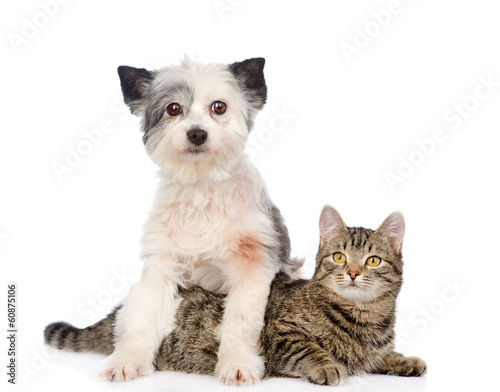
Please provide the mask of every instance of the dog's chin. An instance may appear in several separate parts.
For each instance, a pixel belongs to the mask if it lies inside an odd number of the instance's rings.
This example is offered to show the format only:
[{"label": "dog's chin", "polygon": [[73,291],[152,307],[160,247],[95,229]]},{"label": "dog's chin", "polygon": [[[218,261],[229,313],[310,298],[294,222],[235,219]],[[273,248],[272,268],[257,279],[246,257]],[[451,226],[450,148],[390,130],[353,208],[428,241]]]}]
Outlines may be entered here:
[{"label": "dog's chin", "polygon": [[207,155],[209,151],[207,150],[209,149],[203,146],[189,146],[185,148],[184,153],[185,155],[190,156],[199,157],[197,156]]},{"label": "dog's chin", "polygon": [[224,157],[219,154],[214,153],[214,151],[207,146],[196,146],[186,146],[182,149],[169,157],[165,157],[158,162],[161,169],[171,177],[182,183],[193,184],[202,181],[222,181],[229,177],[231,169],[231,163],[227,161]]}]

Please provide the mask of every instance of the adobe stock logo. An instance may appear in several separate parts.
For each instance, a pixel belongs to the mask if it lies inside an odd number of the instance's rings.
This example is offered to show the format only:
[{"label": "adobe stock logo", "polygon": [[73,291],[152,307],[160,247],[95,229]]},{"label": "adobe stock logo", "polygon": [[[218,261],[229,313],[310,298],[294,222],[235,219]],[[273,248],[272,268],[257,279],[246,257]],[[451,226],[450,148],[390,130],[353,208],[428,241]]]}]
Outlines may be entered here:
[{"label": "adobe stock logo", "polygon": [[95,322],[95,319],[104,312],[107,312],[123,298],[124,294],[136,279],[134,275],[130,274],[124,269],[121,271],[111,270],[112,277],[109,280],[107,286],[98,291],[95,295],[88,296],[85,301],[79,304],[76,308],[78,315],[85,318],[85,322],[88,323]]},{"label": "adobe stock logo", "polygon": [[276,135],[284,131],[289,127],[291,122],[295,119],[297,115],[289,110],[285,105],[279,111],[276,107],[272,110],[273,116],[269,121],[267,127],[265,127],[253,130],[250,134],[245,151],[251,160],[255,159],[260,151],[263,151],[267,145],[271,144],[274,140]]},{"label": "adobe stock logo", "polygon": [[423,165],[429,157],[433,155],[438,149],[439,145],[445,142],[450,134],[450,131],[460,129],[465,121],[471,117],[473,113],[477,111],[483,102],[493,96],[500,84],[500,81],[493,80],[493,75],[489,73],[488,77],[480,76],[478,78],[479,83],[475,86],[473,94],[464,97],[442,113],[443,125],[434,128],[426,138],[414,140],[414,147],[406,156],[400,155],[397,158],[396,169],[384,172],[384,177],[391,191],[395,191],[396,187],[400,184],[405,183],[408,178],[416,172],[417,168]]},{"label": "adobe stock logo", "polygon": [[213,10],[214,9],[222,22],[225,18],[227,13],[231,13],[239,6],[240,6],[243,1],[244,0],[214,0],[212,3]]},{"label": "adobe stock logo", "polygon": [[446,313],[451,312],[454,303],[458,301],[468,289],[467,285],[455,277],[453,280],[447,279],[443,282],[441,289],[438,294],[427,303],[421,306],[409,316],[408,322],[410,327],[409,330],[399,332],[395,343],[398,351],[402,351],[405,347],[409,347],[419,340],[428,330],[434,324],[438,323],[439,319],[445,316]]},{"label": "adobe stock logo", "polygon": [[19,369],[19,375],[21,380],[23,384],[27,386],[31,384],[33,378],[35,378],[45,371],[45,369],[49,366],[50,362],[58,356],[58,351],[55,349],[47,345],[43,345],[41,349],[31,349],[30,353],[31,355],[24,358],[21,363]]},{"label": "adobe stock logo", "polygon": [[116,128],[118,123],[129,116],[129,111],[121,99],[116,99],[110,103],[109,114],[105,117],[101,118],[95,126],[89,130],[83,128],[82,134],[76,142],[71,145],[67,145],[64,154],[64,159],[52,160],[51,165],[52,169],[59,182],[63,182],[68,175],[76,171],[78,167],[82,165],[103,143],[108,135],[112,133]]},{"label": "adobe stock logo", "polygon": [[393,20],[394,16],[403,13],[404,7],[399,0],[390,0],[385,8],[377,11],[373,10],[370,13],[371,18],[365,23],[363,27],[356,26],[354,29],[354,35],[351,42],[342,41],[339,46],[348,64],[350,64],[354,55],[358,55],[367,47],[381,34],[383,30],[389,27]]},{"label": "adobe stock logo", "polygon": [[39,0],[38,3],[39,9],[30,16],[28,17],[25,16],[21,18],[21,25],[18,32],[9,32],[7,35],[9,42],[15,53],[18,53],[22,45],[26,45],[39,34],[41,30],[45,28],[50,22],[53,19],[59,14],[61,6],[68,4],[71,0]]},{"label": "adobe stock logo", "polygon": [[83,137],[78,141],[74,147],[66,146],[66,157],[64,162],[54,161],[50,164],[60,183],[65,175],[72,172],[83,162],[84,158],[92,154],[97,146],[99,146],[103,142],[105,135],[114,131],[116,125],[108,118],[104,118],[99,122],[98,126],[89,131],[85,130],[82,131]]}]

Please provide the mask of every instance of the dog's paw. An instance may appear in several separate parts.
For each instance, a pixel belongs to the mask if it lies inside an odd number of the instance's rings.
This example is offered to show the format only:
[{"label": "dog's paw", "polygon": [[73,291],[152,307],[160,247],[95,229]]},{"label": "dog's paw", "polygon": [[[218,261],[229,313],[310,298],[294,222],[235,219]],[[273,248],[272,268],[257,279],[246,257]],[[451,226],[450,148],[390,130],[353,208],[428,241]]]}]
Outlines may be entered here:
[{"label": "dog's paw", "polygon": [[135,361],[128,361],[125,359],[120,360],[119,356],[113,354],[104,361],[102,370],[99,374],[99,380],[115,382],[132,380],[140,376],[150,375],[154,370],[153,364],[144,363],[144,364],[135,363]]},{"label": "dog's paw", "polygon": [[224,384],[229,385],[235,385],[244,386],[256,384],[261,377],[259,373],[254,369],[247,368],[243,366],[222,366],[216,370],[216,374],[219,381]]},{"label": "dog's paw", "polygon": [[216,376],[219,381],[220,382],[227,385],[233,385],[246,386],[256,384],[262,377],[264,373],[264,364],[262,359],[258,357],[260,359],[252,361],[252,363],[241,363],[241,361],[235,362],[227,360],[219,360],[215,370]]},{"label": "dog's paw", "polygon": [[329,364],[324,366],[320,366],[310,369],[306,377],[311,383],[322,385],[342,385],[346,383],[347,379],[347,369],[342,366],[337,366],[333,364]]},{"label": "dog's paw", "polygon": [[99,375],[99,379],[105,381],[117,382],[122,381],[127,381],[135,379],[139,376],[139,368],[135,365],[124,365],[122,366],[117,366],[113,368],[106,368],[101,371]]}]

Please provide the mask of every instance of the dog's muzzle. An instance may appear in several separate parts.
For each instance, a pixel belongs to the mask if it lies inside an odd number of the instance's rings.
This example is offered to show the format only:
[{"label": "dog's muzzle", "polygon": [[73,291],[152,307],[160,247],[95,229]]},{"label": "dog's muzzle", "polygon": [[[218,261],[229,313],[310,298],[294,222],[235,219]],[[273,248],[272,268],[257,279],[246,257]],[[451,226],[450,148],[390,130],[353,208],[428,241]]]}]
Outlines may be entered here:
[{"label": "dog's muzzle", "polygon": [[207,139],[208,135],[209,134],[205,131],[201,129],[197,128],[193,129],[192,129],[187,132],[187,137],[189,141],[193,144],[197,146],[199,146],[205,143]]}]

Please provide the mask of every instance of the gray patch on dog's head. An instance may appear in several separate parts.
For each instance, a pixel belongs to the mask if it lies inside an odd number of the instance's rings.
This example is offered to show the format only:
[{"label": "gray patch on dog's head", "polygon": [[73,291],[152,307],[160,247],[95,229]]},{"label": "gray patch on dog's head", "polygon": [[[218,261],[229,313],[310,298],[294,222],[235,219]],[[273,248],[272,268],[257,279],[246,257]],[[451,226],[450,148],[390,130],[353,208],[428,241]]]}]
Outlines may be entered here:
[{"label": "gray patch on dog's head", "polygon": [[153,84],[149,94],[143,120],[142,127],[144,132],[143,141],[145,145],[149,138],[153,135],[156,130],[161,129],[161,127],[155,127],[164,119],[166,107],[173,102],[182,103],[185,108],[189,108],[191,106],[193,99],[192,92],[187,83],[176,82],[172,84]]},{"label": "gray patch on dog's head", "polygon": [[132,113],[142,118],[143,141],[145,145],[157,129],[162,128],[157,126],[164,117],[166,107],[169,103],[176,102],[182,102],[187,109],[192,104],[192,92],[187,82],[177,81],[172,83],[164,82],[169,79],[161,80],[162,72],[168,72],[168,69],[156,71],[149,71],[143,68],[137,68],[126,66],[120,66],[118,69],[124,101],[129,107]]}]

